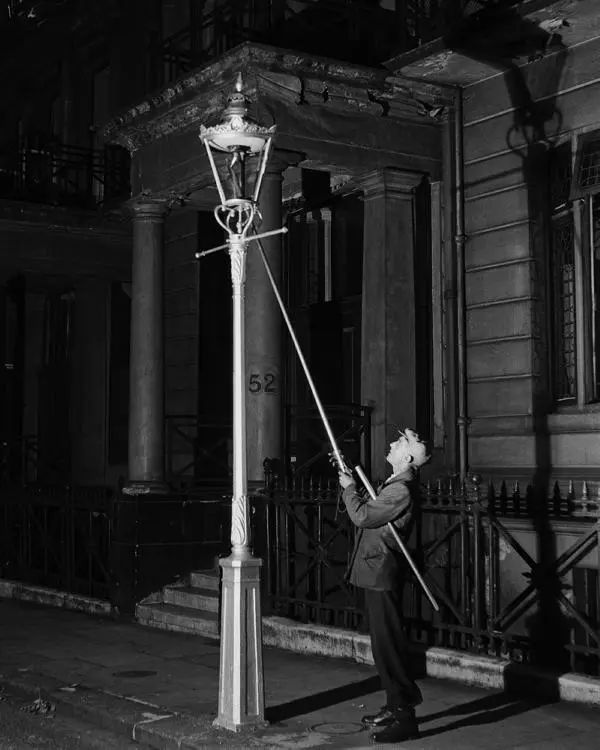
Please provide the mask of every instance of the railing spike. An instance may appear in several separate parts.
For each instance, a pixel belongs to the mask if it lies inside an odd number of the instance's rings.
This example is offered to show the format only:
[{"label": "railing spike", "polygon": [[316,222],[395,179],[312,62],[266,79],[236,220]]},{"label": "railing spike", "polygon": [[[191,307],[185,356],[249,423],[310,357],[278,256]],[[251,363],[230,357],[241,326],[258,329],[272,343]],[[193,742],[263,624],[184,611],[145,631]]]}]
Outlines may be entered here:
[{"label": "railing spike", "polygon": [[588,499],[588,489],[587,482],[583,480],[582,489],[582,498],[587,501]]}]

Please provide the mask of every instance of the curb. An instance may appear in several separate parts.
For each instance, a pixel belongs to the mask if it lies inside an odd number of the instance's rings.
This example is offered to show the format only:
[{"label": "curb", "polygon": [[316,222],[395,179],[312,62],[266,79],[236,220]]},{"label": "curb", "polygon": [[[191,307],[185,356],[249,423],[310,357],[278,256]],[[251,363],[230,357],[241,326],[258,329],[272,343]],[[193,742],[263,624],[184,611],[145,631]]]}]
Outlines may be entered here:
[{"label": "curb", "polygon": [[273,747],[268,742],[268,737],[251,736],[243,732],[233,735],[227,731],[212,726],[213,716],[192,716],[177,712],[137,699],[80,685],[68,685],[46,675],[28,670],[18,674],[6,675],[0,673],[0,688],[27,700],[40,697],[53,703],[60,714],[88,723],[157,750],[205,750],[209,747],[221,746],[247,748],[260,748]]},{"label": "curb", "polygon": [[[600,678],[574,673],[553,673],[498,657],[475,654],[437,647],[423,648],[414,645],[411,650],[421,667],[421,672],[430,677],[448,680],[478,687],[547,697],[590,705],[600,705]],[[338,628],[326,628],[314,625],[300,623],[283,617],[263,617],[263,641],[265,645],[273,646],[299,653],[351,659],[362,663],[373,664],[369,636]]]},{"label": "curb", "polygon": [[93,615],[112,616],[115,611],[112,605],[107,601],[46,587],[22,583],[6,579],[0,579],[0,598],[14,599],[49,606],[87,613]]}]

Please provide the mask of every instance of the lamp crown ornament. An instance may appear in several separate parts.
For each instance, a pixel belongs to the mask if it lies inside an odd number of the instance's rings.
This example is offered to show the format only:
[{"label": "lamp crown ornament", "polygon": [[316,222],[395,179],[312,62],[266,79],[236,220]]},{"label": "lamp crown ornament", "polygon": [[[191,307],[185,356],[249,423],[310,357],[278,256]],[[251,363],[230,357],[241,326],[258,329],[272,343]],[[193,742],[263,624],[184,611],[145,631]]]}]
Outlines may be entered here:
[{"label": "lamp crown ornament", "polygon": [[200,132],[200,138],[216,150],[228,152],[242,151],[253,154],[259,153],[264,149],[266,144],[275,135],[276,125],[266,126],[260,124],[249,115],[249,101],[244,92],[242,74],[238,73],[235,85],[234,91],[229,94],[226,107],[220,122],[208,127],[201,125]]},{"label": "lamp crown ornament", "polygon": [[258,198],[276,127],[262,125],[248,115],[249,101],[244,93],[242,74],[238,73],[234,91],[230,94],[220,122],[211,126],[201,126],[199,136],[205,146],[221,202],[215,210],[216,220],[230,236],[245,237],[249,229],[260,217]]}]

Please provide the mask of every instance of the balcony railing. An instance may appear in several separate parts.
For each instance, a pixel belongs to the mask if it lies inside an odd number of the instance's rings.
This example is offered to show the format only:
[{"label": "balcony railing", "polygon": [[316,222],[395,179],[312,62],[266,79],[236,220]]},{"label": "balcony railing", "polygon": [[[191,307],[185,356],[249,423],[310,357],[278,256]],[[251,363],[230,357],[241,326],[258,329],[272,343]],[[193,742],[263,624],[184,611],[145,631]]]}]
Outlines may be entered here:
[{"label": "balcony railing", "polygon": [[12,153],[4,152],[0,158],[0,198],[23,200],[54,205],[84,208],[96,208],[128,195],[130,190],[129,183],[130,158],[128,152],[117,146],[108,146],[102,149],[87,148],[54,142],[46,144],[29,143]]},{"label": "balcony railing", "polygon": [[152,85],[165,84],[191,69],[211,60],[244,41],[260,42],[359,63],[376,65],[396,53],[413,48],[440,35],[450,19],[457,18],[470,6],[468,0],[406,0],[396,3],[396,10],[389,10],[363,0],[273,0],[269,3],[257,3],[252,0],[225,0],[206,10],[189,26],[162,40],[155,40],[150,51]]}]

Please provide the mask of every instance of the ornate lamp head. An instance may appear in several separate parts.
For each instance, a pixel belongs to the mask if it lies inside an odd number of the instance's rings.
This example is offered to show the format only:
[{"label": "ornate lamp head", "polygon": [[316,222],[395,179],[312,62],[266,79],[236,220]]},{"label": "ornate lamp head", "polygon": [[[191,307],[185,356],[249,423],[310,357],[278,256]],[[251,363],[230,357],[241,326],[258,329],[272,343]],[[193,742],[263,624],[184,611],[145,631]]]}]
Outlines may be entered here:
[{"label": "ornate lamp head", "polygon": [[201,126],[199,136],[205,145],[222,205],[215,209],[216,219],[229,234],[245,235],[258,211],[257,206],[261,186],[276,126],[267,127],[259,124],[248,115],[248,101],[243,91],[242,75],[238,74],[235,89],[230,95],[221,120],[218,124],[209,127]]}]

